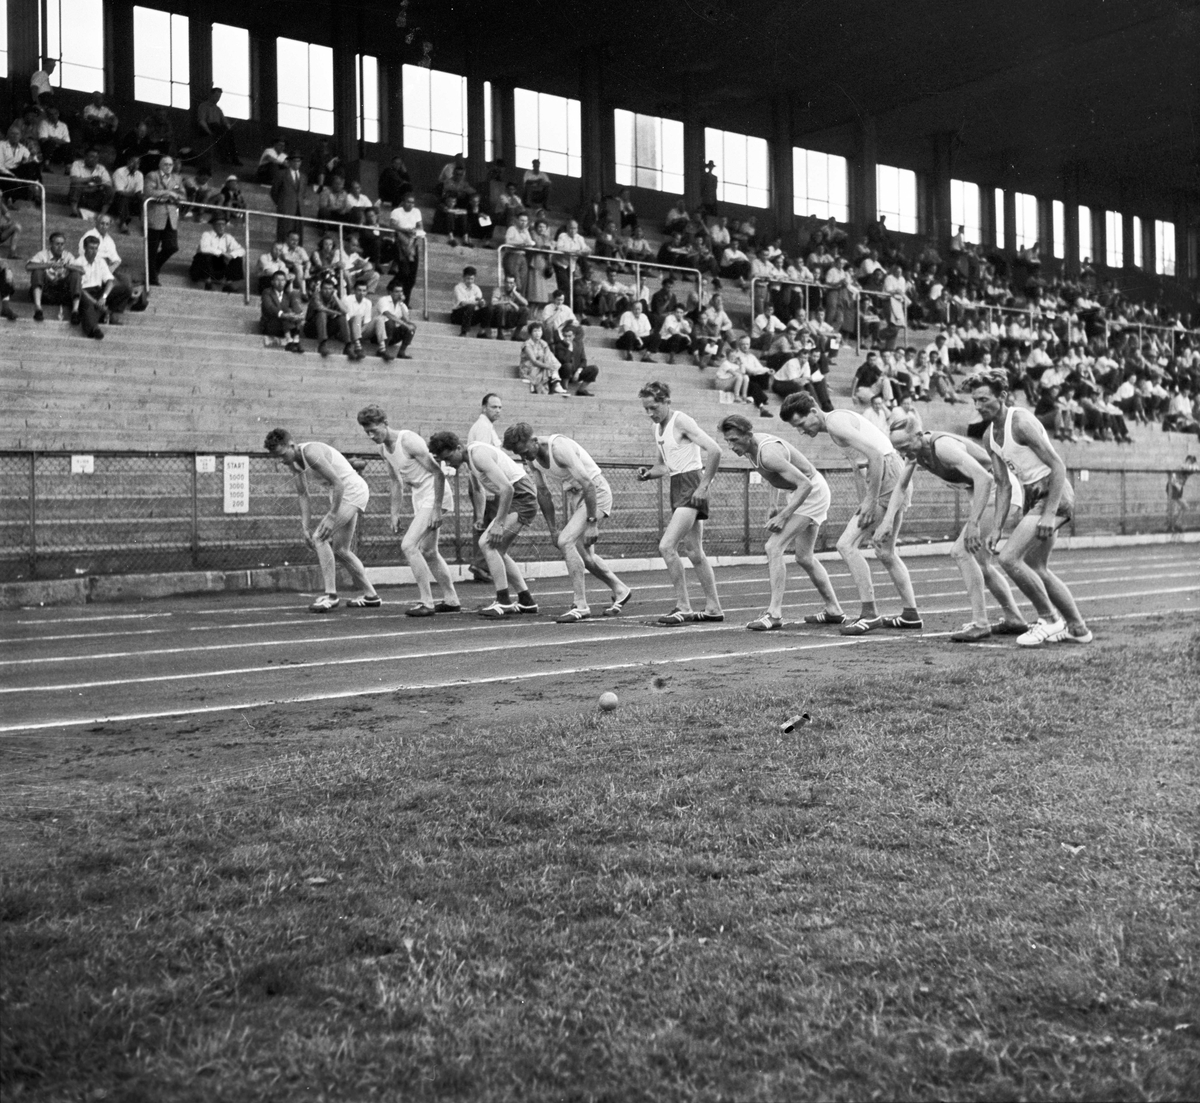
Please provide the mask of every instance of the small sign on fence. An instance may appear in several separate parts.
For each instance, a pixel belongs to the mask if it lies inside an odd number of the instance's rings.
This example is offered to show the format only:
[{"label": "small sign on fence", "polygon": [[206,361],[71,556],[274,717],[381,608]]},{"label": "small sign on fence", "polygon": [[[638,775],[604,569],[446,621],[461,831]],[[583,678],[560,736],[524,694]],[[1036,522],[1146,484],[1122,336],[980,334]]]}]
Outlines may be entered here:
[{"label": "small sign on fence", "polygon": [[250,458],[246,456],[234,456],[226,455],[223,461],[224,487],[224,513],[249,513],[249,488]]},{"label": "small sign on fence", "polygon": [[1081,469],[1079,472],[1079,481],[1085,483],[1090,481],[1090,473],[1088,469]]},{"label": "small sign on fence", "polygon": [[216,457],[213,455],[195,455],[195,469],[198,474],[211,474],[216,472]]},{"label": "small sign on fence", "polygon": [[94,456],[90,454],[73,454],[71,457],[71,475],[83,474],[90,475],[94,473]]}]

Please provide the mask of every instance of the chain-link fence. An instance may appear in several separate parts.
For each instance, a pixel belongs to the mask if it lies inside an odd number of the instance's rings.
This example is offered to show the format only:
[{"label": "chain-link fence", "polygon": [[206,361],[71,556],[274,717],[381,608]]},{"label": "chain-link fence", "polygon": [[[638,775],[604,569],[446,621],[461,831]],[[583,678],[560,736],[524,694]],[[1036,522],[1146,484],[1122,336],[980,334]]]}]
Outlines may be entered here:
[{"label": "chain-link fence", "polygon": [[[315,562],[303,539],[292,475],[268,454],[249,455],[248,512],[226,513],[225,458],[181,453],[97,453],[78,457],[67,453],[0,452],[0,581],[162,571],[243,569]],[[1130,470],[1071,470],[1078,506],[1070,531],[1073,535],[1167,532],[1169,524],[1165,468]],[[670,513],[667,481],[638,482],[634,465],[601,465],[614,491],[615,511],[603,525],[600,549],[609,558],[652,557]],[[746,468],[721,470],[712,484],[705,545],[712,555],[761,553],[771,489]],[[919,471],[901,539],[910,543],[952,539],[958,533],[969,500],[966,495]],[[367,565],[401,564],[400,536],[390,530],[390,480],[381,459],[374,453],[361,455],[372,497],[359,526],[358,552]],[[464,473],[453,481],[456,508],[445,516],[439,539],[444,554],[450,562],[467,562],[473,550],[472,512]],[[834,502],[817,549],[829,551],[857,505],[852,471],[840,468],[825,470]],[[512,551],[519,560],[558,558],[540,519],[522,533]],[[1200,529],[1200,504],[1192,485],[1177,522],[1187,529]],[[404,499],[400,529],[406,528],[412,507]]]}]

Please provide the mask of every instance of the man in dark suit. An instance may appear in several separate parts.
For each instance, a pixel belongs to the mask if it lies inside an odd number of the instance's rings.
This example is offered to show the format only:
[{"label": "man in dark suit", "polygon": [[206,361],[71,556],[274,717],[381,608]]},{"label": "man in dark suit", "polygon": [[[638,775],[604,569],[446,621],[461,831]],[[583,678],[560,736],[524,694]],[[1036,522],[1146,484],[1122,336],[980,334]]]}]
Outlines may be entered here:
[{"label": "man in dark suit", "polygon": [[[292,152],[288,157],[285,167],[278,172],[271,188],[270,195],[280,215],[295,215],[304,216],[303,199],[306,182],[300,170],[302,158],[298,152]],[[279,218],[277,222],[276,240],[285,241],[289,232],[297,232],[303,240],[303,223],[286,218]]]},{"label": "man in dark suit", "polygon": [[146,229],[149,253],[149,284],[159,285],[159,270],[178,249],[177,231],[180,214],[179,203],[187,199],[182,179],[175,171],[174,159],[168,155],[160,158],[158,170],[145,175],[144,196],[155,201],[148,206]]}]

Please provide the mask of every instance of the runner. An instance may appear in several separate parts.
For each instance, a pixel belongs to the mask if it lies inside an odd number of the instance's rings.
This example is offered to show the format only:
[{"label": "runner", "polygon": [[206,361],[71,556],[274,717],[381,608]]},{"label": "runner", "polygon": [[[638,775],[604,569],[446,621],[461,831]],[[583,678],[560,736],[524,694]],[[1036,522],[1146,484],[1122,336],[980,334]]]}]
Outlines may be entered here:
[{"label": "runner", "polygon": [[[785,398],[780,414],[781,418],[812,438],[826,431],[854,467],[854,477],[860,504],[837,542],[837,550],[846,564],[857,587],[862,605],[858,619],[840,626],[841,635],[860,636],[878,628],[922,630],[923,626],[909,574],[895,546],[911,494],[907,492],[901,506],[892,513],[889,528],[880,524],[904,465],[885,433],[851,410],[837,409],[825,413],[808,392],[799,392]],[[871,568],[861,549],[867,543],[873,544],[878,560],[884,565],[902,599],[902,612],[897,616],[880,616],[877,610]],[[836,623],[823,614],[805,619],[811,623]]]},{"label": "runner", "polygon": [[[478,542],[479,534],[495,519],[496,497],[486,491],[473,475],[469,483],[469,492],[476,519],[473,557],[468,569],[475,581],[488,583],[492,582],[486,559]],[[502,411],[502,400],[497,394],[489,392],[482,397],[480,414],[467,433],[467,443],[489,443],[500,449],[501,439],[494,427]]]},{"label": "runner", "polygon": [[[917,466],[957,489],[964,487],[971,491],[969,515],[950,552],[964,580],[970,601],[972,619],[949,637],[956,642],[979,642],[995,635],[1023,635],[1028,629],[1007,580],[986,542],[991,530],[992,519],[988,508],[994,485],[989,454],[975,441],[946,432],[920,432],[916,418],[911,416],[894,424],[890,435],[892,442],[906,461],[904,470],[892,493],[887,512],[880,526],[886,530],[896,509],[900,508]],[[995,624],[988,619],[985,586],[999,603],[1005,616]]]},{"label": "runner", "polygon": [[[845,617],[826,570],[813,553],[821,525],[827,519],[831,498],[827,481],[797,448],[775,435],[754,432],[752,422],[740,415],[729,415],[719,424],[719,430],[736,455],[749,458],[772,490],[766,527],[769,533],[765,546],[771,590],[770,604],[765,614],[745,626],[751,631],[770,631],[782,628],[783,601],[787,582],[786,549],[794,543],[797,562],[807,573],[824,602],[823,613],[805,620],[816,623],[842,623]],[[780,491],[790,492],[780,507]]]},{"label": "runner", "polygon": [[1028,410],[1007,406],[1008,388],[1006,372],[990,372],[968,380],[976,409],[987,426],[985,442],[990,452],[996,484],[995,523],[986,543],[995,552],[1013,499],[1013,480],[1022,488],[1023,513],[1000,554],[1001,566],[1035,607],[1039,620],[1016,640],[1019,646],[1034,647],[1050,642],[1091,643],[1093,635],[1082,618],[1069,588],[1048,568],[1058,529],[1073,516],[1074,494],[1068,480],[1066,466],[1049,441],[1045,428]]},{"label": "runner", "polygon": [[[265,450],[284,463],[293,474],[299,499],[303,535],[306,543],[315,550],[321,569],[326,592],[310,605],[309,612],[326,613],[339,606],[336,579],[337,559],[345,565],[362,594],[347,601],[347,606],[355,608],[378,607],[382,602],[366,575],[365,567],[352,550],[358,519],[365,510],[369,497],[367,484],[341,453],[322,442],[294,443],[288,430],[276,427],[266,436],[264,444]],[[307,477],[310,473],[329,486],[330,509],[310,534],[311,515]]]},{"label": "runner", "polygon": [[[723,621],[714,573],[703,548],[703,523],[708,516],[708,489],[720,463],[720,447],[690,416],[680,411],[672,411],[669,385],[661,382],[649,382],[638,392],[645,410],[653,422],[659,460],[654,466],[638,468],[638,480],[645,481],[670,475],[670,500],[672,515],[658,546],[676,593],[676,606],[656,622],[662,626],[675,626],[687,623]],[[680,551],[692,562],[705,595],[704,612],[693,612]]]},{"label": "runner", "polygon": [[[531,467],[538,483],[538,500],[550,529],[551,537],[562,553],[571,579],[574,596],[574,606],[557,619],[557,623],[575,623],[591,617],[586,591],[585,570],[606,584],[612,590],[612,601],[603,616],[619,616],[633,593],[592,549],[599,536],[599,523],[612,514],[613,497],[610,485],[589,453],[572,438],[556,434],[543,438],[536,436],[528,423],[519,422],[506,429],[503,440],[503,447],[524,459]],[[560,531],[556,525],[555,502],[565,499],[566,520]]]},{"label": "runner", "polygon": [[[463,444],[454,432],[440,431],[432,435],[427,445],[434,459],[458,469],[466,462],[473,478],[477,479],[483,488],[496,494],[496,519],[484,525],[480,502],[476,501],[476,529],[480,531],[479,546],[485,557],[496,591],[495,601],[479,610],[480,615],[491,619],[520,614],[538,614],[538,606],[518,566],[507,551],[521,530],[535,519],[537,512],[537,494],[531,478],[520,465],[496,446],[485,442]],[[510,595],[516,590],[516,602]]]},{"label": "runner", "polygon": [[[438,535],[444,510],[453,508],[453,500],[442,469],[430,456],[424,441],[415,431],[390,429],[385,410],[372,403],[358,412],[357,419],[368,437],[378,445],[380,454],[386,463],[390,481],[391,526],[394,533],[399,531],[401,502],[405,485],[410,489],[413,515],[402,541],[402,548],[418,589],[418,601],[406,610],[407,617],[426,617],[441,613],[458,613],[462,609],[448,566],[439,550]],[[432,594],[432,581],[436,577],[443,599],[435,604]]]},{"label": "runner", "polygon": [[1182,520],[1186,507],[1184,496],[1186,484],[1190,476],[1200,470],[1196,455],[1187,454],[1182,468],[1168,472],[1166,485],[1167,503],[1167,532],[1183,532]]}]

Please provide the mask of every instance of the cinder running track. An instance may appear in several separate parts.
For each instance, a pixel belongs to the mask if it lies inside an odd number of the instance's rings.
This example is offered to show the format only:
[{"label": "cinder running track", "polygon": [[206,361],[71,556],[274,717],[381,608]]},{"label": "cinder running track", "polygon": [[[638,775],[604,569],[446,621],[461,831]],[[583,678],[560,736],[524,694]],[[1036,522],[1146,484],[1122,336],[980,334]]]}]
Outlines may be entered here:
[{"label": "cinder running track", "polygon": [[[652,621],[674,604],[664,571],[627,576],[635,598],[621,618],[601,618],[608,591],[592,586],[593,620],[560,626],[552,619],[572,603],[566,578],[545,579],[535,586],[542,615],[490,623],[469,613],[413,621],[402,614],[413,588],[383,589],[384,607],[311,616],[304,596],[291,594],[225,596],[5,613],[0,621],[0,734],[9,739],[38,732],[66,735],[103,725],[149,730],[188,718],[226,718],[251,725],[262,710],[295,710],[307,720],[336,703],[383,694],[419,702],[427,724],[467,699],[530,701],[578,710],[601,688],[615,688],[626,701],[641,691],[652,671],[664,678],[686,674],[717,692],[724,678],[751,673],[821,675],[866,659],[885,665],[922,656],[975,662],[1016,646],[1010,638],[979,645],[953,645],[946,636],[969,616],[961,581],[948,556],[909,560],[925,624],[923,633],[881,631],[859,639],[842,638],[836,630],[789,623],[781,632],[749,633],[743,625],[764,610],[767,587],[765,566],[722,568],[717,576],[727,618],[724,624],[658,629]],[[1072,588],[1097,636],[1097,647],[1122,636],[1123,625],[1143,617],[1200,613],[1200,555],[1195,544],[1059,552],[1054,566]],[[787,621],[820,608],[806,576],[792,564]],[[848,613],[858,610],[850,581],[839,560],[826,563]],[[898,600],[883,570],[874,564],[880,611],[898,612]],[[490,599],[490,589],[470,583],[459,590],[468,611]],[[1055,644],[1054,650],[1086,651]]]}]

